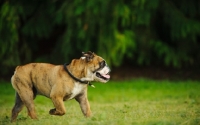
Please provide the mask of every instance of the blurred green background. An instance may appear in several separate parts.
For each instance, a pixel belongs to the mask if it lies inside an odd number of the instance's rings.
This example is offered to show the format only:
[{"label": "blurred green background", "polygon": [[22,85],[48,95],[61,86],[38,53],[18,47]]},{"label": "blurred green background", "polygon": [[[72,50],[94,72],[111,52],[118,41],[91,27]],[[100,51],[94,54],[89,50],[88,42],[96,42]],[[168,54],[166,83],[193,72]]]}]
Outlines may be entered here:
[{"label": "blurred green background", "polygon": [[198,0],[148,0],[64,0],[2,0],[0,3],[0,65],[1,69],[0,74],[0,78],[6,78],[11,76],[16,66],[32,62],[47,62],[57,64],[62,64],[69,61],[74,58],[80,58],[81,52],[91,50],[103,57],[114,70],[118,67],[129,66],[144,67],[148,66],[151,67],[155,66],[170,67],[177,69],[193,69],[198,70],[200,66],[200,1]]}]

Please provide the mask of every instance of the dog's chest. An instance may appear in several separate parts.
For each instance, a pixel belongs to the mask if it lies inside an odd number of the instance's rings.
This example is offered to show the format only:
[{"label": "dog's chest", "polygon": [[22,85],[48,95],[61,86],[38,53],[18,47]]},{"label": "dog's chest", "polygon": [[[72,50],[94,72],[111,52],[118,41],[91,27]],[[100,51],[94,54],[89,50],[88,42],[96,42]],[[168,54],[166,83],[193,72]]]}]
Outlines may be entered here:
[{"label": "dog's chest", "polygon": [[76,83],[75,82],[74,87],[70,96],[68,100],[72,99],[76,96],[82,92],[83,92],[83,91],[86,86],[84,84]]}]

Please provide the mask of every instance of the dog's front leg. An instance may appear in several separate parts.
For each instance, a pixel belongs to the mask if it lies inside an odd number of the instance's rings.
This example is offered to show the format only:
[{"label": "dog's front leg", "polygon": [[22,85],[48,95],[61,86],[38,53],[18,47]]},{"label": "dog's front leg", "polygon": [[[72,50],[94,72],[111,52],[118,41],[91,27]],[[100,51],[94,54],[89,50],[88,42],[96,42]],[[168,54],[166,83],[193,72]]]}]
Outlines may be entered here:
[{"label": "dog's front leg", "polygon": [[60,115],[61,116],[65,114],[66,112],[64,105],[63,98],[55,96],[52,96],[51,98],[53,103],[55,107],[55,108],[50,110],[49,113],[49,114],[54,115]]},{"label": "dog's front leg", "polygon": [[79,102],[81,109],[85,117],[90,117],[91,115],[90,105],[88,100],[87,97],[87,92],[84,94],[82,94],[78,96],[74,99],[77,99],[75,100]]}]

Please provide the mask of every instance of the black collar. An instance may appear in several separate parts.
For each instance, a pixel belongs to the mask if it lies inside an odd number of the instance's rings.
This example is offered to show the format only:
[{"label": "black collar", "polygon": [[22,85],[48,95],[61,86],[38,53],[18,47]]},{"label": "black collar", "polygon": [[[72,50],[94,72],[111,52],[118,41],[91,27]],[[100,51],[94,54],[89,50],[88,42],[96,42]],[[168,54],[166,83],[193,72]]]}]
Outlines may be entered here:
[{"label": "black collar", "polygon": [[69,77],[71,77],[75,80],[81,83],[90,85],[90,86],[95,88],[94,84],[93,86],[89,81],[83,81],[77,78],[73,75],[71,74],[67,68],[67,65],[69,64],[65,63],[64,66],[65,71],[71,76]]}]

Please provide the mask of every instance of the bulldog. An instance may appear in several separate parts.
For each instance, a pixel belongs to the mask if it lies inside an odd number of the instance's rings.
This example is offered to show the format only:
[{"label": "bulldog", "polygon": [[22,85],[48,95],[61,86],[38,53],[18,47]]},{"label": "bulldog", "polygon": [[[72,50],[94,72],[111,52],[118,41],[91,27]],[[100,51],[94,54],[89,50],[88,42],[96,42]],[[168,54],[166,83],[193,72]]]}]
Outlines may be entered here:
[{"label": "bulldog", "polygon": [[16,121],[18,114],[22,109],[24,105],[27,107],[28,115],[33,119],[37,119],[35,111],[34,101],[33,101],[36,97],[36,95],[42,95],[47,97],[51,99],[53,103],[55,108],[51,109],[49,112],[50,115],[56,115],[63,116],[66,112],[63,101],[74,99],[79,103],[83,114],[87,117],[91,116],[90,104],[89,104],[87,96],[87,89],[88,85],[91,85],[90,82],[95,81],[105,83],[109,81],[110,77],[109,72],[110,74],[110,69],[107,65],[105,60],[101,57],[89,51],[90,52],[83,52],[81,59],[73,59],[70,64],[66,65],[56,65],[44,63],[32,63],[21,66],[17,66],[14,74],[11,79],[12,86],[16,91],[15,105],[12,110],[11,122]]}]

